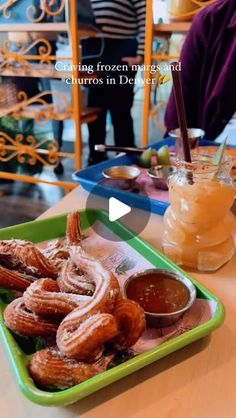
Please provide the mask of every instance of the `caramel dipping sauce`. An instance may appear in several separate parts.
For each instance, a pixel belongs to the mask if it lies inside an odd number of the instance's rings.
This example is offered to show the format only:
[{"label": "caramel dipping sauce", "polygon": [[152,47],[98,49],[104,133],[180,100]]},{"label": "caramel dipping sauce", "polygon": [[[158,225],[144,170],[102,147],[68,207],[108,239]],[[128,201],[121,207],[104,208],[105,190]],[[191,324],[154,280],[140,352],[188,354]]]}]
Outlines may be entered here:
[{"label": "caramel dipping sauce", "polygon": [[181,282],[172,278],[167,277],[164,275],[157,275],[154,273],[147,275],[141,276],[136,280],[132,280],[127,287],[126,291],[127,297],[139,303],[143,308],[145,312],[156,313],[170,313],[178,311],[185,307],[190,297],[189,289]]},{"label": "caramel dipping sauce", "polygon": [[131,181],[136,179],[140,174],[140,170],[136,167],[132,166],[127,166],[123,165],[125,166],[113,166],[106,168],[103,172],[103,176],[109,179],[116,180],[127,180]]},{"label": "caramel dipping sauce", "polygon": [[156,269],[149,269],[142,272],[135,274],[126,280],[124,287],[124,292],[126,297],[135,301],[144,309],[148,325],[156,327],[172,325],[174,323],[180,318],[182,314],[190,308],[196,299],[196,289],[192,282],[186,277],[184,275],[166,270]]}]

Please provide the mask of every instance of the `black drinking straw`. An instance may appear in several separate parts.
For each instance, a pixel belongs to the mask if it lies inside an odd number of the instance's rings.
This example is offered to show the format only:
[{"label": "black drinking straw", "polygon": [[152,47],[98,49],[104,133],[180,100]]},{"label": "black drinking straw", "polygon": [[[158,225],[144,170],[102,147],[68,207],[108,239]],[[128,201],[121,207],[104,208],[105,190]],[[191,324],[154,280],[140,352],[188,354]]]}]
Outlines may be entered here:
[{"label": "black drinking straw", "polygon": [[184,155],[184,160],[187,162],[191,163],[191,158],[189,141],[187,127],[186,119],[186,115],[183,96],[181,81],[180,76],[180,71],[176,69],[180,66],[178,62],[173,62],[171,65],[174,91],[178,120],[180,129],[180,133],[182,144],[183,151]]}]

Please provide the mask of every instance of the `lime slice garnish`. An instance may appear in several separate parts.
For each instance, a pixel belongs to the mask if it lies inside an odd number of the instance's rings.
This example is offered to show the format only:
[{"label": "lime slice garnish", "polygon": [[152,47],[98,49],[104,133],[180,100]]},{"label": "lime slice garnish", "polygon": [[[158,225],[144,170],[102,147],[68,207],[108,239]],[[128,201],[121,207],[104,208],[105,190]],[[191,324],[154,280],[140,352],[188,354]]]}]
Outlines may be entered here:
[{"label": "lime slice garnish", "polygon": [[171,165],[170,158],[170,154],[169,149],[167,145],[163,145],[158,151],[158,164],[163,165]]},{"label": "lime slice garnish", "polygon": [[150,148],[146,150],[140,155],[139,160],[139,165],[142,167],[146,168],[150,168],[151,166],[151,158],[152,152],[151,148]]},{"label": "lime slice garnish", "polygon": [[216,152],[211,161],[212,164],[215,165],[220,165],[222,161],[226,144],[228,137],[226,137],[224,141],[222,143],[218,148]]}]

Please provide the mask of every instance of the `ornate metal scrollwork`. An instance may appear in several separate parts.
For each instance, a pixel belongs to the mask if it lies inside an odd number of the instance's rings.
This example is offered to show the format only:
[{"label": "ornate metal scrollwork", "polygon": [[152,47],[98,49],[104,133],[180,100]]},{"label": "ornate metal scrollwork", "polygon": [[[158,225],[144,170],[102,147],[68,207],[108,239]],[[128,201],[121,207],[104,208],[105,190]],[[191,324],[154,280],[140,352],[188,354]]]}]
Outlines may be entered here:
[{"label": "ornate metal scrollwork", "polygon": [[[59,15],[64,11],[65,5],[65,0],[41,0],[38,7],[33,3],[26,8],[26,16],[28,20],[35,23],[40,22],[47,16],[53,17]],[[19,0],[6,0],[0,7],[0,11],[2,11],[3,16],[5,19],[9,19],[14,16],[14,11],[12,8]]]},{"label": "ornate metal scrollwork", "polygon": [[38,8],[34,5],[33,4],[29,6],[26,10],[26,14],[29,20],[35,23],[41,22],[45,17],[46,15],[51,16],[56,16],[63,12],[63,11],[65,7],[65,0],[57,1],[59,0],[41,0],[40,7],[40,13]]},{"label": "ornate metal scrollwork", "polygon": [[47,39],[43,38],[38,38],[30,43],[20,42],[13,42],[9,40],[5,40],[0,47],[0,75],[7,71],[12,73],[12,75],[16,75],[23,72],[26,76],[31,74],[34,70],[38,72],[40,77],[40,73],[49,76],[55,76],[55,71],[54,63],[58,60],[70,60],[73,58],[64,56],[62,57],[52,55],[52,48],[50,43]]},{"label": "ornate metal scrollwork", "polygon": [[[36,68],[38,71],[47,69],[52,72],[55,71],[53,67],[49,67],[55,59],[55,57],[51,55],[52,49],[49,41],[43,38],[39,38],[31,43],[27,44],[20,42],[13,42],[9,40],[4,41],[0,49],[0,75],[5,69],[15,74],[23,70],[26,75],[30,73],[35,66],[35,63],[39,63],[41,68]],[[38,55],[32,50],[37,47]],[[16,52],[12,49],[16,46]],[[29,52],[32,51],[32,54]]]},{"label": "ornate metal scrollwork", "polygon": [[[40,124],[44,124],[51,120],[62,120],[71,118],[73,114],[73,110],[71,105],[69,101],[65,95],[57,91],[48,90],[38,94],[29,99],[25,92],[18,92],[18,101],[13,107],[9,107],[9,111],[7,113],[16,119],[20,119],[26,113]],[[53,96],[59,99],[58,103],[49,103],[49,99]]]},{"label": "ornate metal scrollwork", "polygon": [[12,10],[8,10],[16,3],[17,3],[18,0],[7,0],[6,2],[1,5],[0,6],[0,11],[2,11],[4,18],[7,19],[11,18],[13,14]]},{"label": "ornate metal scrollwork", "polygon": [[38,141],[34,136],[30,135],[25,137],[23,134],[17,134],[15,138],[13,138],[4,132],[0,132],[0,162],[7,162],[12,160],[16,158],[19,164],[24,164],[27,157],[27,163],[33,166],[38,162],[44,166],[49,165],[53,165],[57,166],[59,163],[61,154],[59,150],[58,142],[55,140],[45,139]]}]

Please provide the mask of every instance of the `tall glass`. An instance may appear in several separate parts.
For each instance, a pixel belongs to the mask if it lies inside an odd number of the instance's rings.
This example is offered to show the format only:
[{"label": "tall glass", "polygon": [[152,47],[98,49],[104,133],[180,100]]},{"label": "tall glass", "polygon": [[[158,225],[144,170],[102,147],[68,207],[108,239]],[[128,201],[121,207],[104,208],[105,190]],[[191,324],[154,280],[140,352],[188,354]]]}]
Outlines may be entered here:
[{"label": "tall glass", "polygon": [[230,174],[232,163],[231,157],[225,155],[220,166],[212,165],[212,153],[205,153],[201,151],[192,154],[192,163],[180,162],[177,165],[177,171],[169,178],[169,186],[170,206],[167,210],[164,217],[164,226],[163,249],[165,254],[177,264],[197,269],[201,271],[214,271],[230,260],[233,255],[235,250],[235,246],[232,234],[235,224],[235,219],[230,210],[234,200],[235,194],[235,189]]}]

